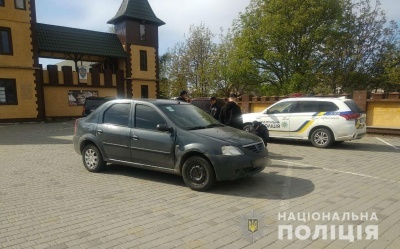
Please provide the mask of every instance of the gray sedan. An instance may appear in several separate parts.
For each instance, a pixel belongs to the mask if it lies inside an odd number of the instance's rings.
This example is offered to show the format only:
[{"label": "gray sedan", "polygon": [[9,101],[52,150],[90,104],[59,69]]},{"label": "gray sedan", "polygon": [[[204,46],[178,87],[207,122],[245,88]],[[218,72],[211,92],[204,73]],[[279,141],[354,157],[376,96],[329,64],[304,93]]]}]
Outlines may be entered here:
[{"label": "gray sedan", "polygon": [[181,175],[188,186],[193,190],[204,191],[210,188],[217,181],[232,180],[249,176],[261,172],[269,163],[268,152],[261,138],[241,130],[225,126],[200,109],[190,104],[171,100],[115,100],[105,103],[87,117],[78,119],[75,123],[74,146],[76,152],[82,156],[84,166],[91,172],[98,172],[104,169],[107,163],[111,163],[132,166]]}]

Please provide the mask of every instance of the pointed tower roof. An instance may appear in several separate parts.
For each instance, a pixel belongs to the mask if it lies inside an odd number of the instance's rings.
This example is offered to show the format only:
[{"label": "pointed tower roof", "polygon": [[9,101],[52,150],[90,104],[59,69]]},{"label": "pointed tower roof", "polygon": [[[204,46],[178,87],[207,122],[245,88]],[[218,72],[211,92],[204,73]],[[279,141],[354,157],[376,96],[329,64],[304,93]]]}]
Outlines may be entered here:
[{"label": "pointed tower roof", "polygon": [[156,17],[150,5],[147,0],[123,0],[123,1],[116,15],[106,23],[110,24],[114,24],[122,20],[127,19],[132,19],[141,21],[143,20],[160,26],[165,24],[163,21]]}]

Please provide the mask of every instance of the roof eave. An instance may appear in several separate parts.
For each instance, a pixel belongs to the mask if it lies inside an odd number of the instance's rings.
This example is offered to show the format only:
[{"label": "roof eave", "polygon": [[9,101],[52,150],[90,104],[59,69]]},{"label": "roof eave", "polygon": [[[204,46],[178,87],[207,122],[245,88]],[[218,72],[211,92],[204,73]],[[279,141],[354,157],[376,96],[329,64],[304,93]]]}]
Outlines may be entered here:
[{"label": "roof eave", "polygon": [[124,59],[128,57],[129,56],[125,53],[124,55],[112,55],[96,54],[88,53],[82,54],[84,53],[79,53],[68,51],[60,51],[44,49],[39,48],[39,53],[42,52],[56,53],[69,54],[75,54],[85,56],[96,56],[103,57],[120,58],[124,58]]},{"label": "roof eave", "polygon": [[117,16],[119,17],[115,17],[108,21],[107,24],[112,24],[114,25],[119,22],[123,20],[122,19],[132,20],[139,21],[143,21],[154,24],[158,26],[161,26],[167,24],[158,18],[158,21],[150,20],[144,20],[136,18],[124,16]]}]

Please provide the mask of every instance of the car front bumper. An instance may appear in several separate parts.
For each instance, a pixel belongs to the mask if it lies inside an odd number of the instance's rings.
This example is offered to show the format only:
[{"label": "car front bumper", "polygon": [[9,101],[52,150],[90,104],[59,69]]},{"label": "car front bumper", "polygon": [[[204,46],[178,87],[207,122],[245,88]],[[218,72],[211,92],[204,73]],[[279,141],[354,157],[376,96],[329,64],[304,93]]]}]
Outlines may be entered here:
[{"label": "car front bumper", "polygon": [[233,180],[247,177],[258,173],[265,169],[265,167],[271,165],[271,160],[266,157],[251,157],[247,155],[234,156],[214,155],[208,155],[211,162],[214,166],[216,177],[218,181]]}]

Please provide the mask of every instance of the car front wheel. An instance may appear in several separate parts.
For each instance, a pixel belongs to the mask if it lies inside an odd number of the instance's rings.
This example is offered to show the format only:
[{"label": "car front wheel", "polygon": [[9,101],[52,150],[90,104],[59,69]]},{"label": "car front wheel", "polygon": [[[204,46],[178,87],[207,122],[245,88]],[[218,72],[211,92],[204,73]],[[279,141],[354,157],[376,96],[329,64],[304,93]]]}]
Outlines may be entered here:
[{"label": "car front wheel", "polygon": [[329,130],[325,128],[318,128],[312,133],[311,137],[311,141],[314,146],[320,148],[326,148],[331,146],[334,141],[334,139],[333,135],[330,130]]},{"label": "car front wheel", "polygon": [[206,191],[215,184],[216,180],[215,174],[213,169],[209,162],[205,159],[201,157],[197,156],[192,156],[186,160],[183,166],[182,170],[182,174],[184,182],[188,186],[192,189],[198,191]]},{"label": "car front wheel", "polygon": [[82,152],[82,157],[83,163],[86,169],[91,172],[99,172],[103,170],[107,163],[103,160],[102,156],[97,147],[92,144],[86,145]]},{"label": "car front wheel", "polygon": [[246,124],[243,128],[243,130],[247,132],[252,133],[254,128],[253,127],[251,124]]}]

